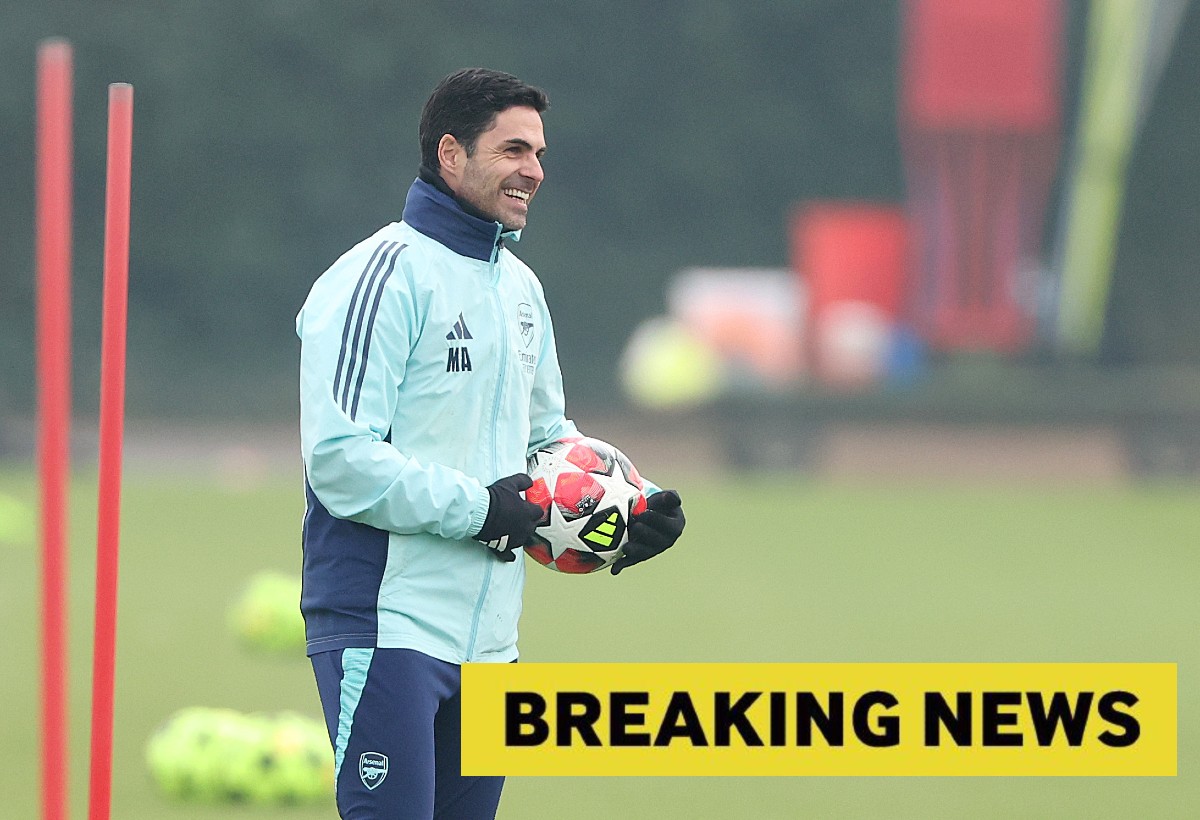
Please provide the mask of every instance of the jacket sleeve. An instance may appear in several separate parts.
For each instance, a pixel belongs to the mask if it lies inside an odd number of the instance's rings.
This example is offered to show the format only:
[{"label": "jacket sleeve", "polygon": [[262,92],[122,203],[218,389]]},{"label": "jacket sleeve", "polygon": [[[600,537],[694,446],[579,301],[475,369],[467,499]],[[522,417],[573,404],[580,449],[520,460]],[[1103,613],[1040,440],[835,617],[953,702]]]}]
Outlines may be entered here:
[{"label": "jacket sleeve", "polygon": [[301,442],[307,481],[318,499],[332,515],[396,533],[430,532],[451,539],[467,538],[482,529],[488,506],[488,490],[477,480],[457,470],[434,463],[423,464],[396,449],[389,441],[390,426],[395,414],[398,391],[417,332],[416,304],[404,274],[403,246],[387,243],[350,252],[317,282],[296,321],[301,343],[300,370],[300,412]]}]

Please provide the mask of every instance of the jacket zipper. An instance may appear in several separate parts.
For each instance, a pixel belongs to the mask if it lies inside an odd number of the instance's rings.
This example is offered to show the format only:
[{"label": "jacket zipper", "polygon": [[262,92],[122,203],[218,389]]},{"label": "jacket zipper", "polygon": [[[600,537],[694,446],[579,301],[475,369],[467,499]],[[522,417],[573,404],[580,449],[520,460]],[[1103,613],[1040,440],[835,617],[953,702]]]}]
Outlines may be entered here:
[{"label": "jacket zipper", "polygon": [[[489,278],[494,294],[494,300],[499,320],[497,326],[500,332],[501,354],[499,374],[494,402],[491,427],[492,435],[492,472],[495,472],[498,455],[496,448],[496,432],[507,368],[508,348],[507,327],[504,322],[503,309],[498,287],[498,257],[503,226],[497,223],[489,266]],[[494,568],[494,559],[487,562],[481,587],[472,620],[466,655],[468,661],[472,660],[474,652],[480,618],[489,587]]]}]

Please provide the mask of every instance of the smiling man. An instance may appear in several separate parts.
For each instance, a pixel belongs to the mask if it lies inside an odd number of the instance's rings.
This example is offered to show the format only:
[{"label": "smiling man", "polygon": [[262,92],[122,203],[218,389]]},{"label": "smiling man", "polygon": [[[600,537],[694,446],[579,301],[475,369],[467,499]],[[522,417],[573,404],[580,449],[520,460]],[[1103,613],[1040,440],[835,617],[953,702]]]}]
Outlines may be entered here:
[{"label": "smiling man", "polygon": [[511,107],[496,115],[494,126],[476,139],[472,152],[452,134],[442,135],[437,146],[437,155],[440,165],[440,176],[459,199],[464,201],[485,218],[502,224],[509,231],[522,230],[526,223],[530,203],[544,176],[540,162],[545,149],[541,116],[533,107]]},{"label": "smiling man", "polygon": [[[551,324],[540,281],[505,245],[519,237],[541,182],[546,94],[508,74],[475,67],[446,76],[425,104],[418,131],[423,165],[406,198],[402,222],[390,224],[343,255],[315,283],[296,321],[301,343],[300,414],[307,497],[302,598],[308,645],[335,757],[338,808],[343,818],[493,819],[504,781],[499,777],[460,776],[460,664],[514,661],[526,568],[518,558],[543,511],[520,495],[532,482],[524,472],[530,452],[578,430],[565,415],[562,382]],[[682,532],[684,520],[677,493],[649,485],[648,509],[630,523],[630,540],[613,573],[663,552]]]}]

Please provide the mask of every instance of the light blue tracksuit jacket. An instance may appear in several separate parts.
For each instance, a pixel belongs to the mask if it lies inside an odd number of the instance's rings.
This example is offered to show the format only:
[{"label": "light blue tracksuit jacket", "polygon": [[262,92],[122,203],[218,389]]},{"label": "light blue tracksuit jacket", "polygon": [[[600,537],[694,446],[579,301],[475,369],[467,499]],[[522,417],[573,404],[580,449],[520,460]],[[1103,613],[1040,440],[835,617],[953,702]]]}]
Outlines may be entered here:
[{"label": "light blue tracksuit jacket", "polygon": [[302,345],[300,387],[302,449],[306,475],[302,609],[310,653],[349,647],[409,647],[446,662],[511,661],[517,657],[517,631],[525,574],[525,561],[501,562],[483,545],[468,537],[482,527],[488,508],[487,484],[526,469],[526,456],[540,445],[577,431],[565,416],[562,383],[550,318],[541,285],[531,270],[504,247],[503,226],[467,215],[451,197],[419,178],[410,189],[401,222],[390,224],[346,253],[317,280],[296,320]]}]

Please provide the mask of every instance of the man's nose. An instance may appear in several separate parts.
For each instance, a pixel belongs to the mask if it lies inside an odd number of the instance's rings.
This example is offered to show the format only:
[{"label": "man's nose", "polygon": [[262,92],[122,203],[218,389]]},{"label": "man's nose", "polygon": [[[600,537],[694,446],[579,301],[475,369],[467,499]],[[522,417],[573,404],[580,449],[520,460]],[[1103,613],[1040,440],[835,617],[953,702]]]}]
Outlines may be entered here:
[{"label": "man's nose", "polygon": [[544,179],[544,172],[539,159],[535,157],[531,157],[521,170],[522,175],[539,183]]}]

